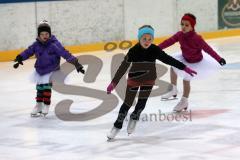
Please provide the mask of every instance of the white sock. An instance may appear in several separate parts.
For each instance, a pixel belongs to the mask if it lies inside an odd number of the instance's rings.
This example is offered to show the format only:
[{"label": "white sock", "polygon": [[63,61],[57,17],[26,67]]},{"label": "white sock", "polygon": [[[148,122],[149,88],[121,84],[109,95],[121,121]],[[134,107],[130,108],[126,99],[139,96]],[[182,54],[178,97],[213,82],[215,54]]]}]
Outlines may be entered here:
[{"label": "white sock", "polygon": [[188,99],[189,98],[185,97],[182,96],[181,100],[186,101],[188,101]]}]

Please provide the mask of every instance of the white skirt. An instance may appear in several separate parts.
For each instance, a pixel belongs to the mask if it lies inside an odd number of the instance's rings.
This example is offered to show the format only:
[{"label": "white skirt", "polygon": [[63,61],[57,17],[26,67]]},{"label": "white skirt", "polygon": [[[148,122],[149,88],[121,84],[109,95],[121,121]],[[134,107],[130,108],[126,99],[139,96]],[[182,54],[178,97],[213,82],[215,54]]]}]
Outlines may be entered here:
[{"label": "white skirt", "polygon": [[54,72],[47,73],[49,74],[42,75],[42,76],[35,71],[31,74],[30,79],[30,80],[32,83],[39,84],[44,84],[51,83],[51,82],[50,78],[53,73]]},{"label": "white skirt", "polygon": [[207,54],[208,53],[203,52],[203,58],[200,62],[194,63],[188,63],[184,58],[182,55],[182,53],[177,53],[172,56],[173,57],[178,60],[180,61],[190,68],[197,72],[197,75],[192,76],[187,73],[183,70],[180,70],[174,67],[173,68],[174,72],[179,76],[183,78],[184,80],[189,81],[197,79],[202,79],[207,78],[217,72],[218,69],[219,71],[220,65],[214,58]]}]

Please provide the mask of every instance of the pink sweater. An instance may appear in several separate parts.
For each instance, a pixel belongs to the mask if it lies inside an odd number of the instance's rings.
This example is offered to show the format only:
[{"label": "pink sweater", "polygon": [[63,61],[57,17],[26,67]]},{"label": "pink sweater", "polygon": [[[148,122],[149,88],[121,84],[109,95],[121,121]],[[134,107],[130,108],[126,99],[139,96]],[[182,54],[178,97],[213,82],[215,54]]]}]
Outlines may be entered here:
[{"label": "pink sweater", "polygon": [[221,57],[203,40],[203,38],[194,31],[188,32],[189,33],[184,33],[181,31],[179,31],[171,37],[160,44],[159,43],[159,48],[164,49],[172,45],[177,42],[179,41],[182,52],[182,54],[186,61],[190,63],[195,63],[201,61],[203,57],[202,53],[202,49],[203,50],[211,56],[217,61],[220,61]]}]

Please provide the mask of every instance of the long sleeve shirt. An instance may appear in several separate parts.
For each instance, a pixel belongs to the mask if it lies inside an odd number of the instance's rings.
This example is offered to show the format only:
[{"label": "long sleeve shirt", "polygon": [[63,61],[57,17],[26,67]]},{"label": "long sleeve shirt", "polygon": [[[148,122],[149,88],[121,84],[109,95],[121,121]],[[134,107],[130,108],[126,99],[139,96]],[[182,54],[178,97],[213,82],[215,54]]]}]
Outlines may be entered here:
[{"label": "long sleeve shirt", "polygon": [[131,65],[128,75],[128,79],[129,79],[140,82],[152,80],[155,80],[157,76],[156,75],[156,68],[155,63],[156,65],[156,60],[159,60],[166,64],[173,66],[182,70],[186,67],[185,65],[172,57],[168,55],[157,46],[153,44],[148,48],[146,49],[142,48],[142,46],[138,43],[130,49],[122,62],[115,75],[112,81],[116,84],[120,81],[121,77],[125,74],[130,65]]},{"label": "long sleeve shirt", "polygon": [[191,63],[195,63],[201,61],[203,57],[202,50],[203,50],[211,56],[217,61],[220,61],[221,57],[203,40],[203,38],[194,31],[188,32],[189,33],[184,33],[181,31],[179,31],[171,37],[158,45],[162,49],[164,49],[174,44],[175,43],[179,41],[182,52],[183,57],[185,58],[187,62]]}]

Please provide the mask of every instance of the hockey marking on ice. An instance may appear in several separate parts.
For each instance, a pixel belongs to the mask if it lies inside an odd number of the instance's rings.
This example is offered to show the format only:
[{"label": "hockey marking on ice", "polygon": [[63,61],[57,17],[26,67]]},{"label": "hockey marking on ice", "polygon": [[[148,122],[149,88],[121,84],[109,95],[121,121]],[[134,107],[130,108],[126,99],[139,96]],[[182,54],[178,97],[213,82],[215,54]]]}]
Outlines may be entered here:
[{"label": "hockey marking on ice", "polygon": [[233,150],[234,149],[239,148],[239,145],[232,145],[225,147],[216,149],[214,150],[208,151],[204,153],[207,154],[217,154],[217,156],[220,152],[221,153]]},{"label": "hockey marking on ice", "polygon": [[212,110],[198,110],[192,111],[192,117],[195,119],[207,118],[213,116],[225,113],[231,111],[228,109],[216,109]]}]

